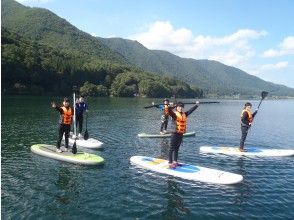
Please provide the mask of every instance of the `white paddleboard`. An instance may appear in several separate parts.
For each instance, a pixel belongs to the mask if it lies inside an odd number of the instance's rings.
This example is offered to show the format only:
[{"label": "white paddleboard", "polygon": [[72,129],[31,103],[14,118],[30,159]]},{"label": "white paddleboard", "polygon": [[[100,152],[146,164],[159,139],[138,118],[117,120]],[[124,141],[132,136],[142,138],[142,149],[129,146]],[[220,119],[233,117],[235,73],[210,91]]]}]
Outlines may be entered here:
[{"label": "white paddleboard", "polygon": [[[77,136],[76,143],[77,147],[81,147],[93,149],[99,149],[104,147],[102,147],[103,143],[102,142],[98,140],[93,138],[89,138],[86,140],[82,137],[78,138]],[[69,145],[71,146],[73,145],[75,140],[72,136],[73,135],[70,135],[69,140]],[[64,141],[64,136],[63,138],[63,143]]]},{"label": "white paddleboard", "polygon": [[[169,132],[170,133],[160,134],[152,134],[142,133],[138,134],[138,137],[143,138],[158,138],[171,137],[171,133]],[[184,137],[195,136],[195,131],[191,131],[193,132],[187,132],[183,135]]]},{"label": "white paddleboard", "polygon": [[[36,154],[50,158],[58,160],[77,164],[90,165],[96,165],[104,163],[104,159],[103,158],[99,156],[94,154],[90,154],[82,151],[78,151],[75,155],[71,151],[59,153],[56,152],[56,146],[44,144],[36,144],[31,146],[31,151]],[[62,150],[64,150],[63,147]]]},{"label": "white paddleboard", "polygon": [[167,160],[143,156],[134,156],[130,158],[131,163],[141,167],[147,169],[157,172],[174,176],[190,180],[216,184],[235,184],[241,182],[243,179],[242,175],[227,172],[219,170],[213,169],[197,166],[186,164],[181,164],[181,166],[177,166],[175,169],[169,168]]},{"label": "white paddleboard", "polygon": [[247,147],[245,148],[245,152],[241,152],[238,147],[217,146],[201,146],[200,148],[200,152],[206,153],[221,154],[233,155],[242,156],[258,156],[267,157],[265,156],[274,157],[289,156],[293,156],[294,154],[294,150],[274,149],[268,149],[256,147]]}]

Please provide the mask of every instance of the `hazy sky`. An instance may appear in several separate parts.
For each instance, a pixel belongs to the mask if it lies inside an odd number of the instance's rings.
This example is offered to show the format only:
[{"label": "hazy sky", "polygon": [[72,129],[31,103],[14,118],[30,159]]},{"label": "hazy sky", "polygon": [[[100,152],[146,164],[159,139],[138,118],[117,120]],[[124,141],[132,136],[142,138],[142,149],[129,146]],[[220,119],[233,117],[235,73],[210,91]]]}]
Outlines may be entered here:
[{"label": "hazy sky", "polygon": [[241,69],[262,79],[294,88],[294,1],[290,0],[73,0],[17,0],[26,6],[47,8],[80,29],[94,36],[105,37],[119,37],[127,39],[137,40],[149,49],[156,49],[165,50],[182,57],[198,59],[212,59]]}]

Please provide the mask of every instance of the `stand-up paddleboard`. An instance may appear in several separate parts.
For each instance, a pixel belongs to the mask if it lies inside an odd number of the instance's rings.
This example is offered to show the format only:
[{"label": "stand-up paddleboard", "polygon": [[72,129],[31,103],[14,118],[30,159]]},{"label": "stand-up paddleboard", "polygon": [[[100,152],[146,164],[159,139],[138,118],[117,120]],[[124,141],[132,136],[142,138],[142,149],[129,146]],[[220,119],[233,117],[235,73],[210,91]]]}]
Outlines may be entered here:
[{"label": "stand-up paddleboard", "polygon": [[[76,142],[77,147],[81,147],[95,149],[99,149],[103,148],[103,142],[102,142],[98,140],[93,138],[89,138],[86,140],[82,137],[77,137]],[[74,143],[75,139],[74,139],[72,134],[70,134],[69,141],[69,145],[73,145]],[[63,143],[64,141],[64,135],[63,137]]]},{"label": "stand-up paddleboard", "polygon": [[181,164],[181,166],[177,166],[175,169],[169,168],[167,160],[159,159],[150,157],[142,156],[134,156],[129,159],[132,163],[141,167],[147,169],[157,172],[174,176],[179,177],[185,179],[204,182],[218,184],[235,184],[241,182],[243,179],[242,175],[227,172],[219,170],[213,169],[197,166],[186,164]]},{"label": "stand-up paddleboard", "polygon": [[96,165],[104,163],[104,159],[101,157],[97,155],[93,154],[89,154],[82,151],[78,151],[75,155],[71,151],[59,153],[56,152],[56,147],[52,145],[42,144],[31,145],[31,151],[36,154],[50,158],[62,161],[64,161],[77,164],[88,165]]},{"label": "stand-up paddleboard", "polygon": [[245,148],[245,152],[240,151],[238,147],[217,146],[201,146],[200,148],[200,152],[206,153],[221,154],[233,155],[242,156],[258,156],[267,157],[265,156],[274,157],[289,156],[293,156],[294,154],[294,150],[274,149],[268,149],[256,147],[247,147]]},{"label": "stand-up paddleboard", "polygon": [[[171,137],[171,133],[159,134],[153,134],[141,133],[137,135],[139,136],[137,137],[144,138],[158,138]],[[188,132],[184,133],[183,137],[184,135],[184,137],[195,136],[195,131],[191,131],[193,132]]]}]

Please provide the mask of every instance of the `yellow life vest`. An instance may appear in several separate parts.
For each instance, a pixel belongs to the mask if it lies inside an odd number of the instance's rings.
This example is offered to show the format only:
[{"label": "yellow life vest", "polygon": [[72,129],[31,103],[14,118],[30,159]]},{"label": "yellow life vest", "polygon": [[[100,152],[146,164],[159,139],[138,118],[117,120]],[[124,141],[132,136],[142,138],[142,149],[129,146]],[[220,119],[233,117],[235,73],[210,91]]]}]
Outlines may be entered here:
[{"label": "yellow life vest", "polygon": [[176,111],[175,113],[177,117],[175,122],[176,126],[176,131],[177,133],[184,134],[186,132],[187,118],[185,113],[183,113],[181,114],[180,112]]},{"label": "yellow life vest", "polygon": [[249,111],[245,109],[244,109],[241,114],[241,119],[243,117],[243,113],[246,112],[247,112],[248,116],[248,120],[250,124],[251,124],[253,120],[252,113]]},{"label": "yellow life vest", "polygon": [[63,113],[61,117],[62,117],[61,122],[64,124],[70,125],[71,124],[73,115],[71,107],[70,106],[67,110],[67,108],[63,106],[64,107],[61,107],[63,111]]}]

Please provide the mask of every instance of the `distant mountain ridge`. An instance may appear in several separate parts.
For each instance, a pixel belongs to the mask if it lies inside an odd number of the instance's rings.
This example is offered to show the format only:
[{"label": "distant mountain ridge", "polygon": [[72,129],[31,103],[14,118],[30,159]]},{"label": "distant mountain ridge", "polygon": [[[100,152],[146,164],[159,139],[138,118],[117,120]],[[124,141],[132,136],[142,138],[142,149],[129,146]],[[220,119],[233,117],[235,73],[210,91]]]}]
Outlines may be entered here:
[{"label": "distant mountain ridge", "polygon": [[[68,54],[72,57],[84,57],[87,61],[85,66],[77,68],[75,74],[79,74],[80,69],[93,72],[101,75],[101,82],[105,82],[109,80],[105,78],[104,68],[107,67],[108,76],[112,70],[113,65],[123,66],[115,69],[129,69],[125,66],[128,66],[132,69],[139,68],[145,71],[152,72],[182,80],[190,85],[194,85],[202,89],[206,94],[229,95],[256,95],[262,90],[270,91],[272,95],[287,96],[294,96],[294,89],[264,81],[239,69],[225,65],[216,61],[188,59],[177,56],[165,51],[155,50],[149,50],[138,42],[119,38],[96,38],[78,29],[65,20],[46,9],[26,7],[15,1],[11,0],[2,0],[1,16],[2,22],[2,27],[23,37],[51,47],[59,51],[63,54]],[[104,64],[97,68],[97,61]],[[111,75],[111,80],[113,80],[117,73]],[[83,78],[83,76],[77,76],[77,78]]]},{"label": "distant mountain ridge", "polygon": [[182,80],[192,85],[196,85],[202,89],[207,93],[216,93],[220,95],[233,95],[240,94],[253,95],[258,93],[262,90],[270,91],[271,94],[285,96],[294,96],[294,89],[284,86],[265,81],[255,76],[249,74],[237,68],[225,65],[219,62],[210,60],[199,60],[184,58],[175,55],[165,51],[157,50],[149,50],[137,41],[128,40],[120,38],[97,38],[110,48],[116,51],[122,55],[131,63],[147,71],[155,72],[170,76],[172,76]]}]

